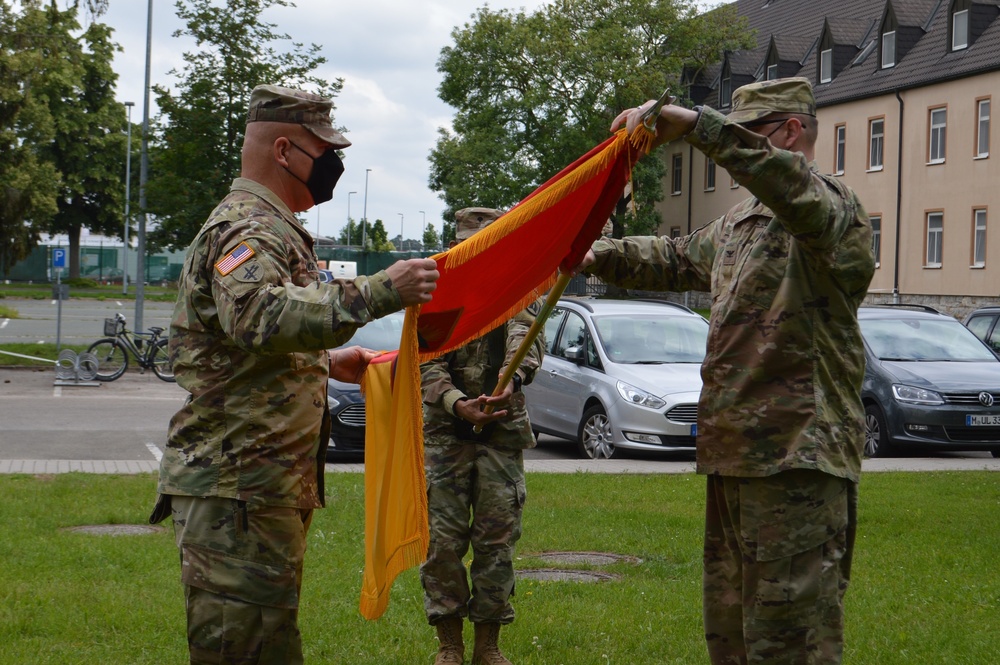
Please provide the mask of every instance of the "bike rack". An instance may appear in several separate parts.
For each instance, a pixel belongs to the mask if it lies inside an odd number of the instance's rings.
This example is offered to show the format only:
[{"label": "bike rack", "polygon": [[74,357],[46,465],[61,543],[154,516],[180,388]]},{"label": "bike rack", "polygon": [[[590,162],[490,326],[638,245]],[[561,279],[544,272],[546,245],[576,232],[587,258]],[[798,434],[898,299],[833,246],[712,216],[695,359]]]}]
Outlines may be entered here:
[{"label": "bike rack", "polygon": [[60,386],[100,386],[99,382],[95,381],[98,367],[98,360],[94,354],[87,352],[77,353],[69,349],[63,349],[58,355],[55,366],[56,379],[53,385]]}]

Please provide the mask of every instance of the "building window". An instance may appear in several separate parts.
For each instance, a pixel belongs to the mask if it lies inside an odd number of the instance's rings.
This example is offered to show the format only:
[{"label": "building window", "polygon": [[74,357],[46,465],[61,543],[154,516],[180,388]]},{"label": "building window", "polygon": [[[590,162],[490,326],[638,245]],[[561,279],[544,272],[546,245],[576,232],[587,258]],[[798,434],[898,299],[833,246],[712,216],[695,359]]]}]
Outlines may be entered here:
[{"label": "building window", "polygon": [[731,71],[727,60],[723,66],[720,79],[719,98],[719,104],[720,108],[728,108],[731,104],[732,89],[731,82]]},{"label": "building window", "polygon": [[893,67],[895,64],[895,31],[884,32],[882,36],[882,56],[881,67],[884,69]]},{"label": "building window", "polygon": [[835,127],[835,156],[834,175],[841,175],[845,172],[846,149],[846,125],[841,124]]},{"label": "building window", "polygon": [[671,226],[670,229],[670,238],[674,239],[680,237],[681,233],[681,228],[678,226]]},{"label": "building window", "polygon": [[930,119],[929,150],[928,159],[929,163],[940,163],[945,161],[947,108],[938,108],[930,110]]},{"label": "building window", "polygon": [[969,43],[969,10],[954,11],[952,22],[952,51],[968,48]]},{"label": "building window", "polygon": [[716,186],[716,165],[713,159],[707,159],[706,163],[705,182],[705,191],[714,191]]},{"label": "building window", "polygon": [[870,120],[869,127],[870,145],[868,170],[874,171],[883,169],[884,148],[884,118],[879,118]]},{"label": "building window", "polygon": [[973,228],[973,267],[985,267],[986,243],[986,227],[987,217],[985,209],[973,210],[974,223]]},{"label": "building window", "polygon": [[943,221],[943,212],[927,213],[926,221],[927,225],[926,248],[926,267],[941,267],[942,261]]},{"label": "building window", "polygon": [[977,103],[978,122],[977,125],[977,157],[983,158],[989,156],[990,129],[990,115],[991,99],[980,99]]},{"label": "building window", "polygon": [[672,195],[678,195],[682,193],[682,164],[683,162],[681,153],[675,153],[672,157]]},{"label": "building window", "polygon": [[826,49],[820,52],[820,83],[829,83],[832,79],[832,49]]},{"label": "building window", "polygon": [[872,247],[875,265],[876,269],[880,266],[881,248],[881,216],[874,216],[869,218],[872,229]]},{"label": "building window", "polygon": [[766,80],[775,80],[779,78],[778,68],[778,64],[771,64],[767,66]]}]

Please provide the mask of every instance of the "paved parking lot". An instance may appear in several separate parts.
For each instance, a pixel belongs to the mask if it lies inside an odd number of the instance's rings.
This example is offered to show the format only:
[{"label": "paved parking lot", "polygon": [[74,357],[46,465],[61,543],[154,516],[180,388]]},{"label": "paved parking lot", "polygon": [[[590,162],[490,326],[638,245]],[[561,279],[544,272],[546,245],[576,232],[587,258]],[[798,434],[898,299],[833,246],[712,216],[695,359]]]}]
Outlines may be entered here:
[{"label": "paved parking lot", "polygon": [[[150,373],[142,374],[132,371],[117,381],[90,386],[56,386],[54,370],[0,369],[0,473],[22,473],[37,474],[75,471],[99,473],[143,473],[155,471],[167,425],[170,419],[187,394],[175,384],[163,382]],[[662,458],[627,458],[597,461],[576,459],[574,445],[549,437],[543,437],[538,448],[526,452],[526,467],[529,472],[583,473],[690,473],[694,471],[693,460],[686,456]],[[985,453],[976,452],[865,460],[864,471],[976,469],[1000,470],[1000,461]],[[360,459],[326,465],[329,472],[364,472]]]}]

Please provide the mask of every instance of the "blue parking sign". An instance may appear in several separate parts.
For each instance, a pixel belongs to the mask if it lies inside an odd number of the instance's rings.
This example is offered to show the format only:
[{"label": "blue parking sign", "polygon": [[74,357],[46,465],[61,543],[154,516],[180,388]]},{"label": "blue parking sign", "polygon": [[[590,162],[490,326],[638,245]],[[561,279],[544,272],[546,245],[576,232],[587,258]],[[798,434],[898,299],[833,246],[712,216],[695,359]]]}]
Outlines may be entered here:
[{"label": "blue parking sign", "polygon": [[63,248],[53,248],[52,253],[52,268],[65,268],[66,266],[67,250]]}]

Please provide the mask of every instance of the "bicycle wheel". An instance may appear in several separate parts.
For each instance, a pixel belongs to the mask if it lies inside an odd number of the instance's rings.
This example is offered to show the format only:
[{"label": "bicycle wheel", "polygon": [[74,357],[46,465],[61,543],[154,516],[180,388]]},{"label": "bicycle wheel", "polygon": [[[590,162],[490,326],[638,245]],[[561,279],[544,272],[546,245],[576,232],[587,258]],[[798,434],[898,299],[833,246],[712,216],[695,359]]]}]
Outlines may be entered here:
[{"label": "bicycle wheel", "polygon": [[126,371],[129,361],[127,350],[120,342],[112,338],[105,338],[94,343],[86,350],[97,358],[97,366],[96,379],[102,381],[112,381],[117,379]]},{"label": "bicycle wheel", "polygon": [[157,377],[164,381],[171,382],[175,382],[173,369],[167,346],[167,340],[159,340],[151,353],[151,365],[154,372]]}]

